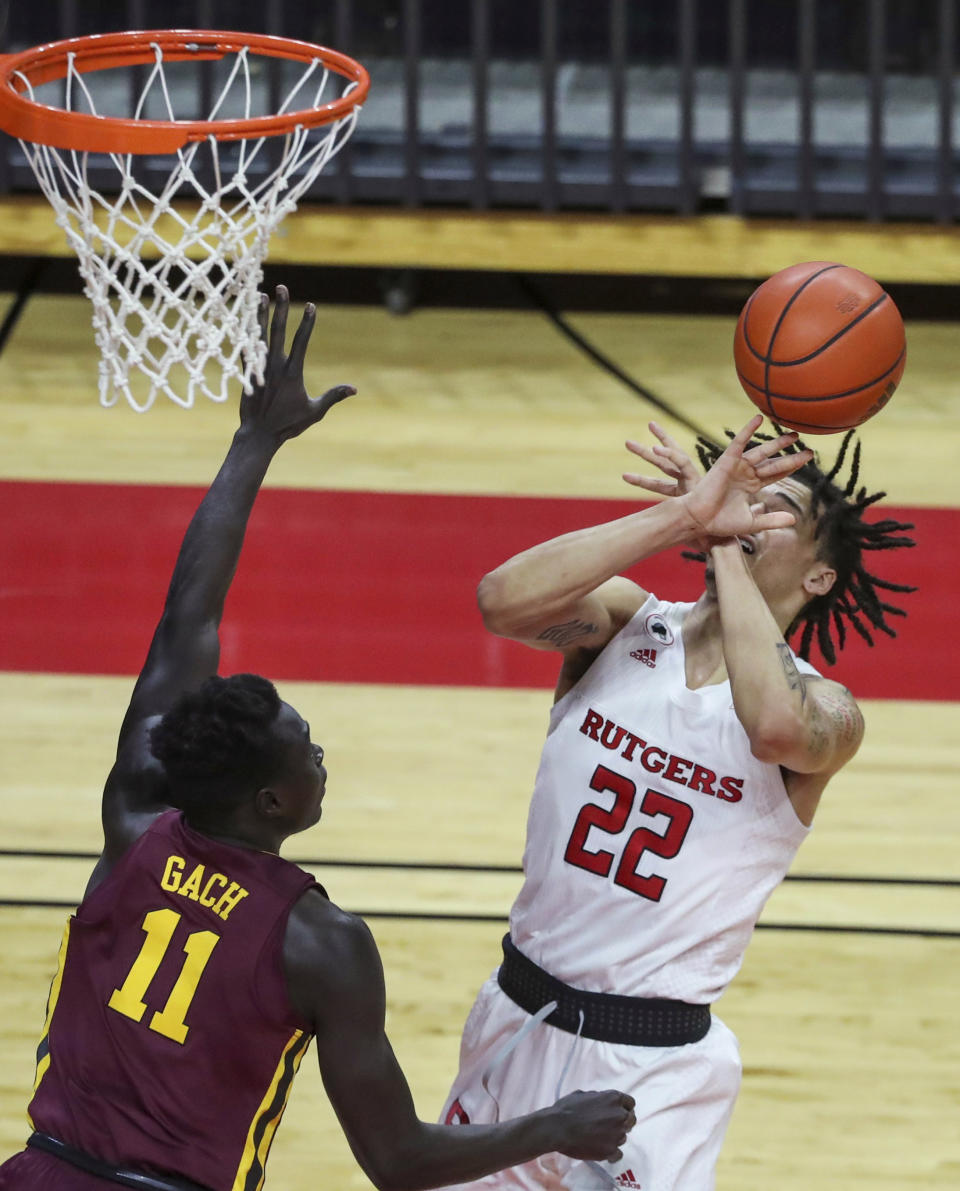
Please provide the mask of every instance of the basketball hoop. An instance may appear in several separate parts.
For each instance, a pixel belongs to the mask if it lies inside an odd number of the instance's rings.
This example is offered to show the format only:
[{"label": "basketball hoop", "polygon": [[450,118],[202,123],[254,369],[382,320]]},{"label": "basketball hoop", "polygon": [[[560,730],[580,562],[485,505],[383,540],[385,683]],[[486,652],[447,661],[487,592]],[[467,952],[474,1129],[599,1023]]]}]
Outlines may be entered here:
[{"label": "basketball hoop", "polygon": [[[113,406],[122,394],[136,411],[148,410],[159,392],[188,409],[198,391],[215,401],[226,401],[228,381],[239,376],[245,390],[262,374],[265,350],[260,338],[257,295],[271,234],[350,135],[370,85],[367,71],[350,57],[326,48],[285,38],[222,31],[168,30],[132,32],[75,38],[0,57],[0,127],[17,138],[77,257],[100,351],[99,388],[101,405]],[[208,80],[209,106],[198,115],[203,89],[172,64],[205,62],[218,77]],[[105,114],[118,103],[117,68],[134,68],[146,76],[121,90],[119,101],[126,114]],[[275,111],[255,115],[255,108],[268,106],[279,96]]]}]

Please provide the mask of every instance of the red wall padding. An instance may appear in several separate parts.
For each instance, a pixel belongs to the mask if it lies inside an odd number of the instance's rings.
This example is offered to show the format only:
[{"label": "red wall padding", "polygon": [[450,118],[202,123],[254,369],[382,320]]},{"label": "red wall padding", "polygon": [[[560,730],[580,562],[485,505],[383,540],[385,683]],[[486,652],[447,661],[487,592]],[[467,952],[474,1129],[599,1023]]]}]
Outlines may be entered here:
[{"label": "red wall padding", "polygon": [[[558,658],[492,637],[483,630],[474,601],[478,578],[509,555],[553,535],[635,511],[638,505],[625,501],[267,489],[259,496],[224,621],[221,671],[253,670],[281,679],[393,683],[516,686],[553,685]],[[143,661],[182,535],[203,490],[183,487],[0,481],[0,670],[135,675]],[[834,672],[861,698],[950,699],[960,698],[960,653],[952,639],[956,544],[960,535],[960,509],[883,508],[875,514],[915,522],[918,548],[870,554],[867,561],[888,579],[920,585],[916,595],[892,598],[910,610],[895,642],[881,635],[874,650],[854,636]],[[701,590],[701,569],[672,551],[643,563],[634,577],[656,593],[692,600]]]}]

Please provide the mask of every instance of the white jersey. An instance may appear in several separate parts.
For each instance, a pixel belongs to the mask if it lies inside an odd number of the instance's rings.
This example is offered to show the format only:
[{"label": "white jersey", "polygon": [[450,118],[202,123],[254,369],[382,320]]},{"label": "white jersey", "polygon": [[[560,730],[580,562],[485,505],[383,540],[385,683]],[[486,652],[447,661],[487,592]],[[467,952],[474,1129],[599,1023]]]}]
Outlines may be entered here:
[{"label": "white jersey", "polygon": [[[713,1003],[735,976],[763,905],[784,876],[808,830],[793,811],[779,766],[756,760],[733,706],[729,681],[692,690],[686,686],[682,626],[693,604],[668,604],[651,595],[630,622],[613,638],[574,687],[554,705],[529,812],[522,887],[510,915],[513,942],[528,957],[556,978],[581,989],[631,996]],[[818,673],[798,657],[801,672]]]}]

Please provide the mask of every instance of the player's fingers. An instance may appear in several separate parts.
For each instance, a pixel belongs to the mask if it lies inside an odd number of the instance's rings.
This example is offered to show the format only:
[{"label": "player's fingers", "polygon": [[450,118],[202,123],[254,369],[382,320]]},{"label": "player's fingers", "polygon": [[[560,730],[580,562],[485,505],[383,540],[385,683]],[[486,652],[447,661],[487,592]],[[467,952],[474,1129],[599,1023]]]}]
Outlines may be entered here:
[{"label": "player's fingers", "polygon": [[655,421],[651,421],[648,425],[650,430],[659,440],[663,445],[679,451],[682,449],[677,441],[670,435]]},{"label": "player's fingers", "polygon": [[799,437],[797,432],[791,431],[765,442],[761,443],[745,452],[744,457],[751,462],[756,463],[779,453],[795,443]]},{"label": "player's fingers", "polygon": [[724,453],[735,454],[740,454],[763,422],[762,415],[757,414],[731,439]]},{"label": "player's fingers", "polygon": [[313,303],[307,303],[300,323],[295,334],[289,357],[289,363],[291,368],[302,373],[306,351],[315,323],[316,309]]},{"label": "player's fingers", "polygon": [[627,447],[635,454],[641,457],[644,461],[656,466],[666,473],[676,478],[680,475],[680,471],[673,461],[666,455],[656,453],[665,451],[663,447],[650,448],[642,444],[628,441]]},{"label": "player's fingers", "polygon": [[250,377],[243,382],[243,396],[248,397],[252,396],[254,389],[262,389],[265,382],[264,372],[267,354],[270,301],[266,293],[260,292],[258,296],[258,302],[256,315],[259,331],[259,340],[253,353],[253,364]]},{"label": "player's fingers", "polygon": [[260,293],[258,302],[257,319],[260,331],[261,340],[266,344],[268,340],[269,312],[270,301],[269,297],[266,293]]},{"label": "player's fingers", "polygon": [[276,287],[274,312],[270,330],[269,349],[269,357],[272,362],[278,361],[282,358],[285,341],[286,323],[289,304],[289,293],[285,286],[279,285]]},{"label": "player's fingers", "polygon": [[351,396],[356,394],[357,390],[353,385],[343,384],[329,390],[321,396],[311,401],[314,414],[314,422],[318,421],[336,404]]},{"label": "player's fingers", "polygon": [[650,462],[655,462],[651,448],[645,444],[632,440],[626,440],[625,445],[630,452],[639,456]]},{"label": "player's fingers", "polygon": [[808,450],[777,456],[763,461],[755,465],[756,474],[767,481],[789,475],[798,470],[813,459],[814,455],[812,450]]},{"label": "player's fingers", "polygon": [[[618,1162],[622,1157],[622,1150],[618,1148],[607,1155],[607,1156],[604,1160],[611,1163]],[[627,1139],[624,1136],[620,1144]]]},{"label": "player's fingers", "polygon": [[[766,513],[758,512],[754,514],[753,523],[751,527],[751,532],[757,532],[770,529],[783,528],[788,528],[796,523],[795,514],[784,511]],[[758,508],[762,509],[763,506],[753,506],[754,509]]]},{"label": "player's fingers", "polygon": [[683,475],[689,478],[697,478],[697,471],[692,461],[684,451],[676,446],[658,446],[653,449],[656,460],[663,466],[662,460],[667,459],[672,463],[673,469],[670,474]]},{"label": "player's fingers", "polygon": [[677,483],[655,477],[644,476],[637,473],[623,473],[622,477],[624,481],[631,485],[666,496],[674,495],[677,490]]}]

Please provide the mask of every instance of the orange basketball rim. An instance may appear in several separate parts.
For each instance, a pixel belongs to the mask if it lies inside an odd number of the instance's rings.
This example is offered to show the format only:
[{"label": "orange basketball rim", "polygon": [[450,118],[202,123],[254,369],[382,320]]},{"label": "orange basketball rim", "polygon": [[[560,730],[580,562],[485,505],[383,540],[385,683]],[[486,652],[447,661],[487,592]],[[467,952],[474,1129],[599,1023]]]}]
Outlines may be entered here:
[{"label": "orange basketball rim", "polygon": [[[368,71],[351,57],[328,48],[288,38],[240,32],[201,30],[152,30],[92,35],[57,41],[13,54],[0,55],[0,128],[21,140],[61,149],[105,153],[136,154],[172,153],[190,143],[213,138],[223,141],[282,135],[298,127],[307,128],[335,123],[364,102],[370,86]],[[320,106],[278,114],[239,119],[182,121],[111,117],[58,109],[32,100],[23,93],[33,86],[65,78],[71,68],[81,74],[110,68],[153,64],[160,50],[165,61],[214,61],[245,50],[259,55],[310,64],[319,60],[324,68],[343,77],[350,86],[339,98]]]}]

